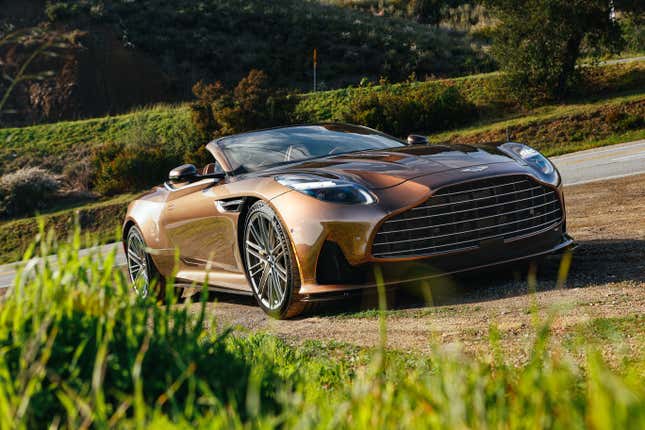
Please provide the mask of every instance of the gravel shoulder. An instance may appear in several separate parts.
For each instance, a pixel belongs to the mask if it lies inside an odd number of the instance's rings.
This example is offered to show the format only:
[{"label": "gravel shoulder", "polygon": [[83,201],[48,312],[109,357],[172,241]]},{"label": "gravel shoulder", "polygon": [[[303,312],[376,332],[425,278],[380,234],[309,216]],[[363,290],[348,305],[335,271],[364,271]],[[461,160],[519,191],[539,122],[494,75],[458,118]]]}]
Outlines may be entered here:
[{"label": "gravel shoulder", "polygon": [[[526,359],[537,325],[549,321],[553,342],[559,345],[572,345],[584,338],[586,343],[600,344],[603,355],[615,363],[624,359],[641,360],[645,353],[645,215],[645,174],[565,188],[569,231],[580,245],[574,252],[568,277],[563,287],[556,282],[562,257],[547,258],[532,270],[506,270],[457,278],[441,279],[431,283],[431,296],[412,290],[389,296],[391,308],[387,313],[387,345],[391,348],[404,351],[425,352],[439,345],[459,347],[469,354],[477,355],[491,351],[489,336],[491,326],[497,327],[500,336],[499,347],[510,360],[520,362]],[[350,301],[328,304],[301,318],[287,321],[277,321],[267,318],[251,299],[217,295],[206,305],[217,327],[235,326],[241,331],[252,330],[268,331],[295,343],[310,340],[342,342],[362,347],[375,347],[380,343],[378,313],[375,309],[376,299],[370,295]],[[536,282],[527,282],[533,272]]]}]

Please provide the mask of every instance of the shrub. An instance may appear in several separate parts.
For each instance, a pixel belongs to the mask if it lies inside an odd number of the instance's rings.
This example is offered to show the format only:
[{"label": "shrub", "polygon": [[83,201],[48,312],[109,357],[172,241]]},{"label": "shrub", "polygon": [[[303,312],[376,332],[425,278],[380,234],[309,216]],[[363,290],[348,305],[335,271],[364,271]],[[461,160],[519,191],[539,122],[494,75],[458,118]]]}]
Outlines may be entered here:
[{"label": "shrub", "polygon": [[67,184],[72,190],[82,192],[89,192],[92,185],[92,180],[94,176],[94,167],[89,159],[86,158],[81,160],[75,161],[65,166],[63,170],[63,175]]},{"label": "shrub", "polygon": [[14,217],[33,213],[46,207],[47,204],[53,200],[60,186],[59,182],[55,176],[43,169],[35,167],[22,169],[5,175],[0,178],[0,216],[7,217]]},{"label": "shrub", "polygon": [[120,143],[110,143],[100,147],[95,151],[93,161],[95,172],[93,183],[94,190],[105,195],[112,195],[129,192],[138,191],[162,182],[170,170],[181,163],[181,157],[158,146],[142,147]]},{"label": "shrub", "polygon": [[186,123],[174,124],[173,128],[159,129],[154,127],[154,120],[143,114],[139,115],[135,114],[131,120],[128,131],[122,135],[118,141],[105,143],[95,149],[91,157],[94,174],[92,184],[94,190],[101,194],[110,195],[121,193],[138,191],[162,182],[166,178],[168,171],[185,161],[202,162],[208,158],[203,149],[203,138],[200,138],[194,127]]},{"label": "shrub", "polygon": [[214,137],[274,126],[283,124],[289,121],[294,107],[294,100],[286,94],[271,88],[268,77],[263,71],[251,70],[249,74],[239,82],[232,92],[227,90],[221,82],[207,84],[201,81],[193,86],[193,92],[198,100],[191,105],[191,116],[195,127],[207,137]]},{"label": "shrub", "polygon": [[368,126],[401,137],[413,132],[429,132],[457,126],[471,120],[476,108],[464,98],[456,87],[448,85],[437,85],[430,87],[417,87],[405,92],[375,91],[366,90],[359,93],[352,99],[343,115],[344,121]]}]

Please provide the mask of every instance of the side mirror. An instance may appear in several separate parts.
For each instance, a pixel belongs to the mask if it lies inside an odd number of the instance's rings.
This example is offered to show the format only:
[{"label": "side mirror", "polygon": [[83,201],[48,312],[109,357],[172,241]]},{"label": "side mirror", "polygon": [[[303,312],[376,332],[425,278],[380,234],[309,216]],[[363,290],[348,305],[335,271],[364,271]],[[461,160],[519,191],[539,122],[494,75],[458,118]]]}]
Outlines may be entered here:
[{"label": "side mirror", "polygon": [[175,168],[171,170],[168,177],[170,182],[185,182],[193,180],[198,177],[198,172],[196,167],[192,164],[185,164]]},{"label": "side mirror", "polygon": [[428,144],[427,136],[412,134],[407,137],[407,142],[409,145],[424,144]]}]

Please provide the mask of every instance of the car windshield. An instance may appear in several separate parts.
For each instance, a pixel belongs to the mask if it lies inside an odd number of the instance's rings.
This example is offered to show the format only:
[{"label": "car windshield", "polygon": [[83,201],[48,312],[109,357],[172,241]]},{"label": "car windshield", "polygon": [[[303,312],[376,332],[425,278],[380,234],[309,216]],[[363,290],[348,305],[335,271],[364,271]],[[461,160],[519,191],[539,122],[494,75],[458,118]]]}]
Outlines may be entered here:
[{"label": "car windshield", "polygon": [[258,131],[224,138],[218,141],[218,145],[222,150],[230,163],[233,171],[242,173],[256,171],[283,164],[326,156],[368,150],[388,149],[405,146],[405,143],[392,137],[364,127],[346,125],[328,124],[330,125],[298,126]]}]

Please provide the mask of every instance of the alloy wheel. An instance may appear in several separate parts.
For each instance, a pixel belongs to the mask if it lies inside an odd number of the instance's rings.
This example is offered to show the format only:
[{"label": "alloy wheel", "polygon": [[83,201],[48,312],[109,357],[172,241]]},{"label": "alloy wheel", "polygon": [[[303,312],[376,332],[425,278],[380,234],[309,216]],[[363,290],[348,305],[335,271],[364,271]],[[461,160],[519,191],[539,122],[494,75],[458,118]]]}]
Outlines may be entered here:
[{"label": "alloy wheel", "polygon": [[145,250],[146,246],[141,234],[135,226],[129,230],[127,241],[127,257],[128,270],[133,287],[135,291],[140,297],[145,298],[149,293],[150,277],[148,267],[148,258]]},{"label": "alloy wheel", "polygon": [[275,219],[263,212],[257,212],[252,214],[248,221],[245,233],[245,259],[247,271],[255,294],[265,307],[272,311],[280,308],[284,301],[288,288],[289,265],[287,244],[277,228]]}]

